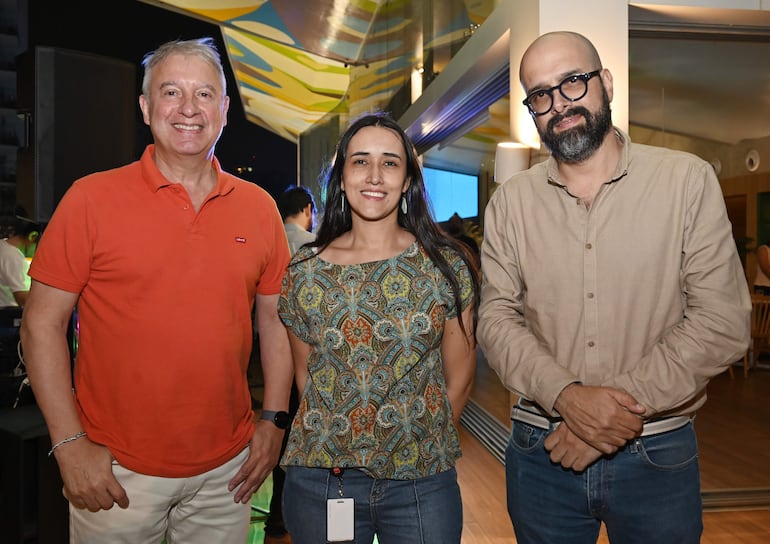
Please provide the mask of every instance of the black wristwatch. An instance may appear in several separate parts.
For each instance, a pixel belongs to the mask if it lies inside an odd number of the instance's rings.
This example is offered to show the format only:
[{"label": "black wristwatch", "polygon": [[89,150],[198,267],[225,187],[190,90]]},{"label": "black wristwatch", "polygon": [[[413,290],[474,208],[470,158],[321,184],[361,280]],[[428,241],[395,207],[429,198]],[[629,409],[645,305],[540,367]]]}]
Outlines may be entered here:
[{"label": "black wristwatch", "polygon": [[261,419],[271,421],[274,425],[280,429],[285,429],[289,426],[290,420],[289,415],[287,411],[279,411],[263,410],[261,415]]}]

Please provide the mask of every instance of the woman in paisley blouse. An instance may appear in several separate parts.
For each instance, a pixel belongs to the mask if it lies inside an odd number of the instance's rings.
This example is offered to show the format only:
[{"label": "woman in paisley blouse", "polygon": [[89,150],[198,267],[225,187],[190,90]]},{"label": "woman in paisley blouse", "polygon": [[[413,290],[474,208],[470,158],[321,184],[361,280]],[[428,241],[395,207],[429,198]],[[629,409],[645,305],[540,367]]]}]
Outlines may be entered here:
[{"label": "woman in paisley blouse", "polygon": [[[457,426],[471,387],[476,365],[475,318],[479,287],[478,273],[466,248],[444,233],[433,220],[426,197],[421,168],[413,145],[398,124],[384,113],[369,113],[355,120],[341,137],[327,179],[325,208],[315,241],[302,247],[295,255],[285,277],[278,312],[290,332],[297,384],[302,396],[281,463],[287,473],[283,500],[286,523],[295,544],[321,544],[330,541],[372,542],[376,534],[379,544],[459,544],[462,530],[462,505],[455,467],[460,450]],[[354,524],[332,514],[327,525],[327,498],[338,507],[341,499],[354,499]]]}]

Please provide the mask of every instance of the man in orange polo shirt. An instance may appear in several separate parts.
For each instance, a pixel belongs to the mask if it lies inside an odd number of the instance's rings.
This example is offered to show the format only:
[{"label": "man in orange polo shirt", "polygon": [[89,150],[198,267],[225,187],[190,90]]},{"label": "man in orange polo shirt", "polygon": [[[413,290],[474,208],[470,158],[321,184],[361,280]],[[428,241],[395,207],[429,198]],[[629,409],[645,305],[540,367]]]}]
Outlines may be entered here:
[{"label": "man in orange polo shirt", "polygon": [[[29,376],[38,403],[46,420],[71,511],[71,537],[74,542],[104,543],[127,542],[244,543],[250,521],[250,499],[277,462],[284,431],[280,416],[254,423],[246,371],[252,343],[251,310],[256,300],[265,386],[264,413],[286,411],[293,374],[287,334],[277,315],[277,298],[290,254],[283,225],[273,198],[261,188],[222,171],[213,151],[224,127],[229,104],[220,57],[211,39],[168,42],[144,58],[145,72],[139,104],[154,137],[139,161],[120,168],[90,175],[75,182],[60,203],[41,242],[30,272],[33,282],[23,315],[22,340]],[[73,389],[66,335],[68,319],[77,303],[80,328]]]}]

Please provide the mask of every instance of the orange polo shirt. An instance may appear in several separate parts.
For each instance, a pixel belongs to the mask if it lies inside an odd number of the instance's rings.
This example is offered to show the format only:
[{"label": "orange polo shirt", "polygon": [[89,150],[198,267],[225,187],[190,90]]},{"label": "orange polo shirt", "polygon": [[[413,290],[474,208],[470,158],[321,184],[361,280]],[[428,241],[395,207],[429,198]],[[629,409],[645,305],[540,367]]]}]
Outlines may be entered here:
[{"label": "orange polo shirt", "polygon": [[222,172],[217,159],[212,160],[219,176],[215,187],[196,215],[184,188],[165,179],[152,160],[154,145],[149,145],[139,161],[117,169],[93,174],[76,181],[63,197],[41,239],[29,273],[35,280],[80,295],[78,310],[80,325],[79,346],[75,368],[75,392],[83,424],[90,439],[109,448],[120,464],[136,472],[165,477],[188,477],[215,468],[236,455],[249,441],[253,432],[251,400],[245,374],[252,345],[251,309],[256,294],[277,294],[290,256],[282,221],[272,197],[258,186]]}]

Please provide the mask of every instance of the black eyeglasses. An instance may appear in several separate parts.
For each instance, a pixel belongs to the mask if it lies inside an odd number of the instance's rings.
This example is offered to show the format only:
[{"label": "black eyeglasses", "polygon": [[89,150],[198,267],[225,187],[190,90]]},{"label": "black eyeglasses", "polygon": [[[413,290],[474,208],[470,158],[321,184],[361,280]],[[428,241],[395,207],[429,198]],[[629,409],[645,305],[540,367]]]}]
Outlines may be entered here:
[{"label": "black eyeglasses", "polygon": [[592,78],[600,74],[602,70],[601,69],[590,72],[572,75],[562,80],[559,84],[548,89],[542,89],[536,90],[529,94],[522,103],[527,107],[533,116],[539,116],[544,115],[551,111],[553,104],[553,92],[557,90],[566,99],[572,102],[579,100],[587,94],[588,88],[588,81]]}]

